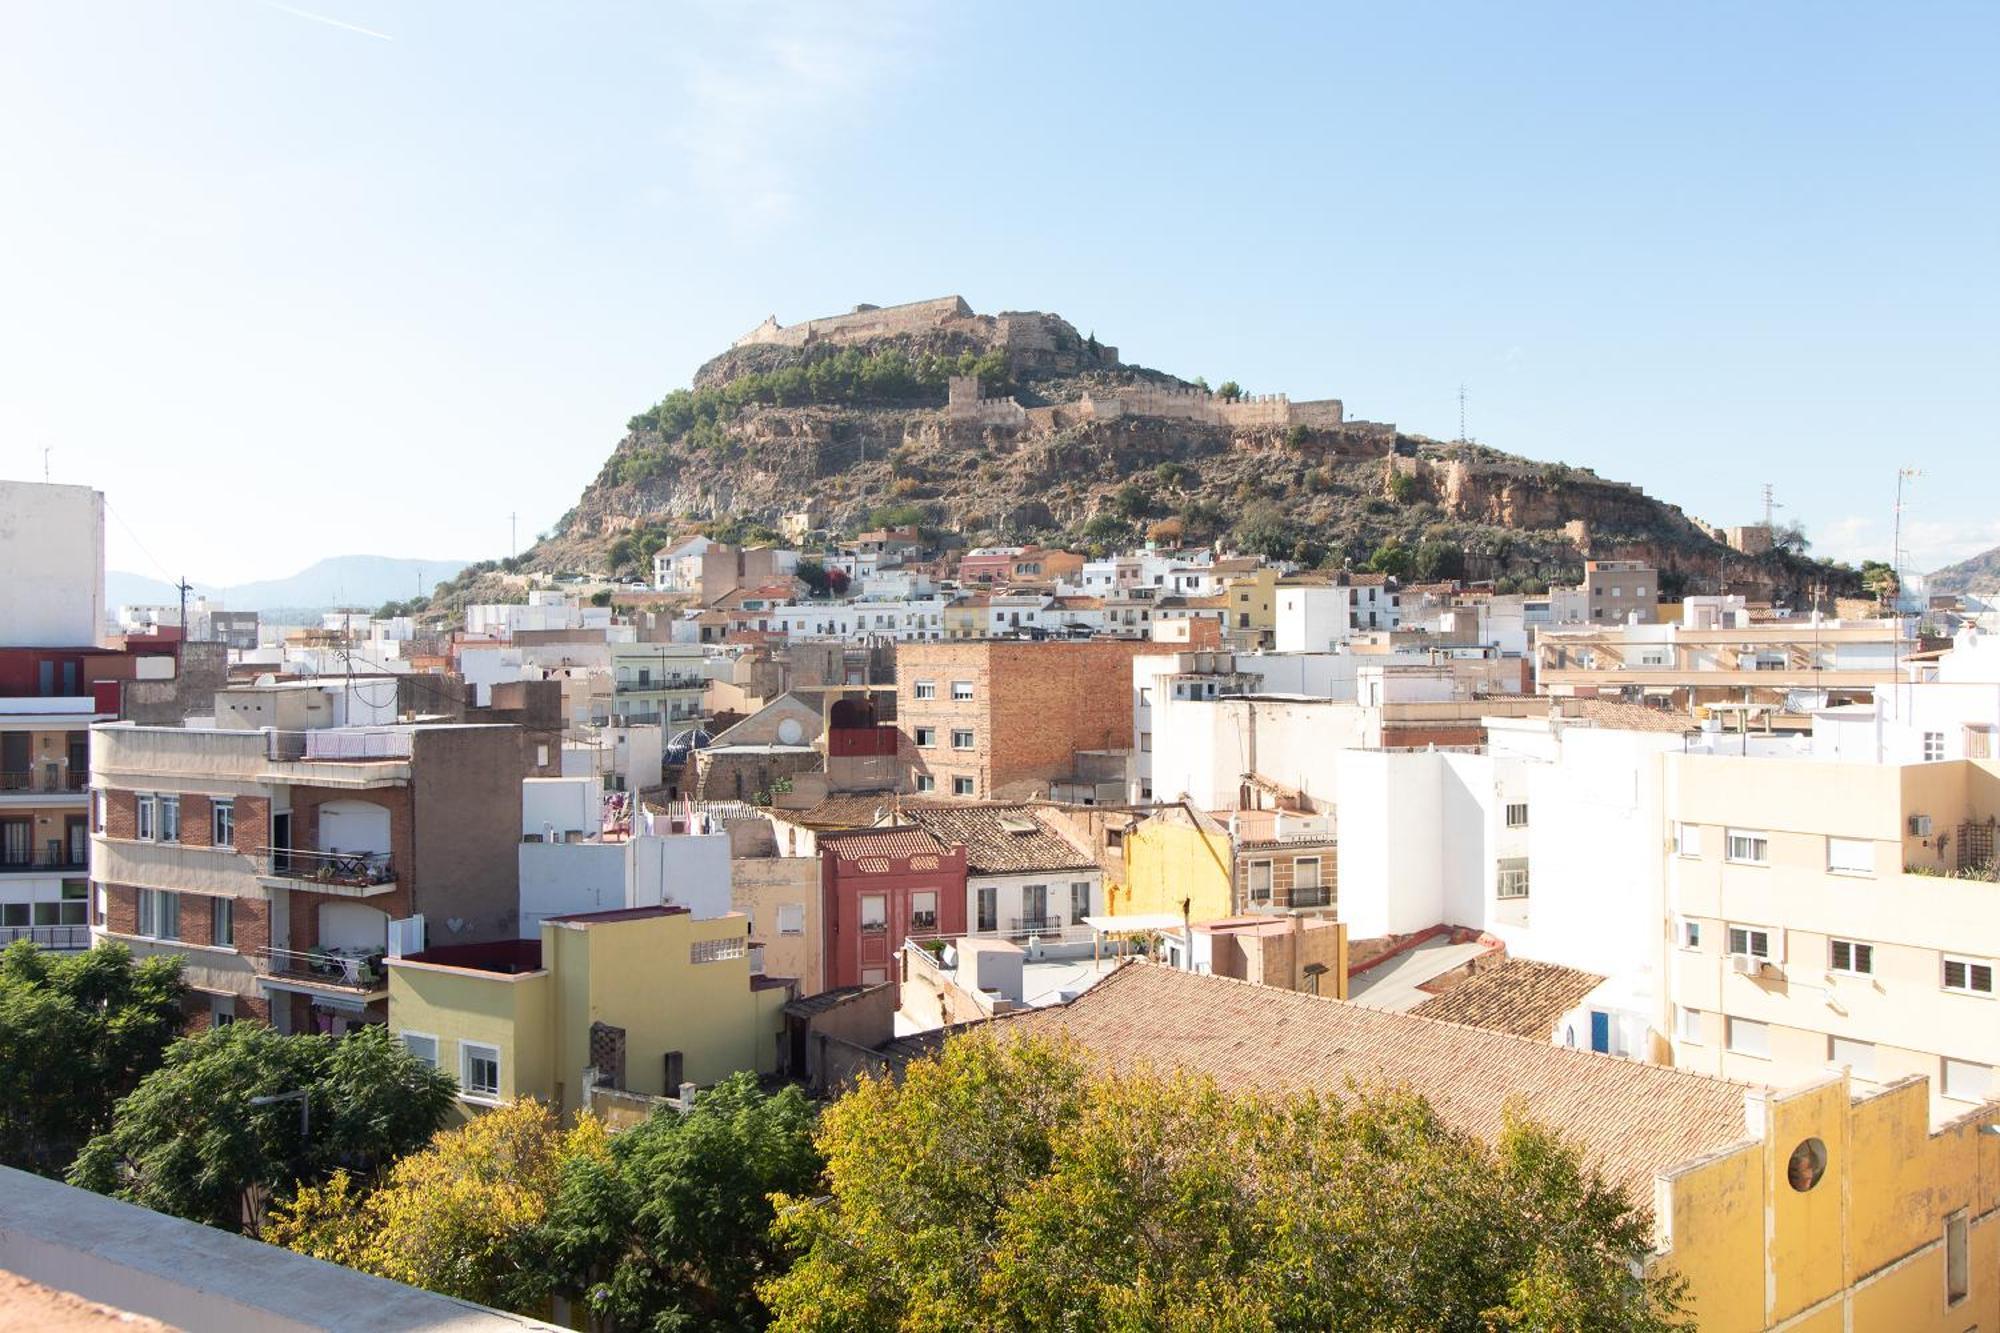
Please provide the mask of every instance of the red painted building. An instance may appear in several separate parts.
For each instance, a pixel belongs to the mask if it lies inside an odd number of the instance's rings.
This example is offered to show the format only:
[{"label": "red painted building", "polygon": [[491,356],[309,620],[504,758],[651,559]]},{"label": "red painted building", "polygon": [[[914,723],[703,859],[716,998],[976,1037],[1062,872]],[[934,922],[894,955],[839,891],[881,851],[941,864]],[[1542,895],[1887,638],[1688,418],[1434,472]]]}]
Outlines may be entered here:
[{"label": "red painted building", "polygon": [[895,975],[895,957],[907,937],[960,936],[966,932],[966,856],[964,846],[947,846],[925,830],[904,826],[819,834],[817,842],[821,865],[825,951],[824,985],[828,988],[888,981]]}]

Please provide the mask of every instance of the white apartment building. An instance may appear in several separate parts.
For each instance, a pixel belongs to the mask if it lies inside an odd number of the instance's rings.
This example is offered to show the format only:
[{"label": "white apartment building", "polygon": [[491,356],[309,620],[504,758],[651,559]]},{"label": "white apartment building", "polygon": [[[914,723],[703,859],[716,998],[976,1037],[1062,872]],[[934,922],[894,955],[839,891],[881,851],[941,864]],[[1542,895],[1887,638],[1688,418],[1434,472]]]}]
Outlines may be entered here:
[{"label": "white apartment building", "polygon": [[116,715],[99,711],[91,697],[0,697],[0,948],[24,938],[48,949],[68,950],[89,948],[89,728]]},{"label": "white apartment building", "polygon": [[1326,652],[1358,632],[1396,628],[1400,623],[1399,597],[1382,576],[1352,575],[1343,583],[1279,583],[1275,611],[1275,646],[1279,652]]},{"label": "white apartment building", "polygon": [[0,481],[0,614],[0,644],[57,647],[101,645],[106,626],[104,541],[105,505],[103,494],[86,486]]},{"label": "white apartment building", "polygon": [[611,644],[611,690],[609,722],[622,726],[660,725],[670,733],[698,723],[704,715],[704,696],[710,679],[705,648],[698,644],[656,643]]},{"label": "white apartment building", "polygon": [[538,589],[529,592],[526,604],[479,604],[467,606],[465,613],[465,629],[469,636],[510,640],[516,632],[579,629],[608,629],[613,623],[613,613],[610,607],[579,606],[571,594],[556,590]]},{"label": "white apartment building", "polygon": [[608,828],[602,787],[595,776],[526,780],[522,783],[521,842],[519,849],[519,938],[538,939],[541,922],[551,916],[667,905],[686,906],[696,919],[713,919],[733,910],[728,833],[701,825],[701,831],[669,832],[669,822],[641,811],[625,833]]},{"label": "white apartment building", "polygon": [[655,552],[653,559],[653,583],[656,590],[672,592],[695,592],[700,586],[703,554],[715,543],[705,535],[695,535]]}]

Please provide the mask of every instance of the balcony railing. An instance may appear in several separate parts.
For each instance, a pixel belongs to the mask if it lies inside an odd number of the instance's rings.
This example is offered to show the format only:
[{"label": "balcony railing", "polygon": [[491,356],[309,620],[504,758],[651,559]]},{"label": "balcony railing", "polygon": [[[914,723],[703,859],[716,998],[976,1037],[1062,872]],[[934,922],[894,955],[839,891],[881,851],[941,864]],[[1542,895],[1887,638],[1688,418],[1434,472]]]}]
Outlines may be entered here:
[{"label": "balcony railing", "polygon": [[269,876],[299,880],[332,886],[365,888],[393,883],[395,876],[390,854],[380,852],[327,852],[266,847],[258,850],[263,862],[263,873]]},{"label": "balcony railing", "polygon": [[1017,918],[1012,920],[1012,932],[1017,935],[1049,933],[1063,931],[1065,924],[1064,919],[1059,915],[1046,915],[1042,916]]},{"label": "balcony railing", "polygon": [[51,773],[45,769],[41,771],[0,771],[0,792],[15,793],[81,793],[88,788],[88,775],[86,771],[68,770]]},{"label": "balcony railing", "polygon": [[366,992],[381,989],[387,984],[383,963],[387,949],[332,948],[301,951],[271,948],[261,952],[266,972],[273,976],[351,991]]},{"label": "balcony railing", "polygon": [[92,945],[90,926],[81,924],[62,924],[56,925],[0,926],[0,947],[4,947],[16,941],[25,939],[42,948],[52,950],[88,950]]},{"label": "balcony railing", "polygon": [[1317,887],[1295,887],[1292,893],[1292,906],[1298,908],[1314,908],[1327,906],[1331,901],[1330,891],[1324,886]]},{"label": "balcony railing", "polygon": [[36,870],[66,870],[83,871],[89,868],[88,849],[63,846],[20,850],[8,849],[0,850],[0,872]]}]

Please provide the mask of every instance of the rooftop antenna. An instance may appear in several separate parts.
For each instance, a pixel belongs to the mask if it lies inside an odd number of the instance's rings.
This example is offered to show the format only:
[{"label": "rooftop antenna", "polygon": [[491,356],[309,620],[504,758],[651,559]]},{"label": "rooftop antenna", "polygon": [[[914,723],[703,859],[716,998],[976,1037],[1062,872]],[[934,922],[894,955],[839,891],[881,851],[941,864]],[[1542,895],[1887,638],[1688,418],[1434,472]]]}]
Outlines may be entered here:
[{"label": "rooftop antenna", "polygon": [[1901,687],[1909,683],[1903,679],[1900,656],[1902,644],[1901,621],[1903,598],[1901,572],[1905,557],[1901,541],[1901,533],[1905,485],[1923,475],[1919,469],[1907,465],[1898,468],[1891,555],[1891,579],[1894,590],[1891,608],[1892,628],[1892,680],[1897,688],[1895,697],[1900,715],[1907,718],[1907,691]]},{"label": "rooftop antenna", "polygon": [[43,451],[44,455],[44,481],[46,485],[50,480],[50,456],[52,452],[52,447],[45,447]]},{"label": "rooftop antenna", "polygon": [[510,556],[518,558],[517,513],[510,512],[509,516],[510,526]]},{"label": "rooftop antenna", "polygon": [[1774,510],[1786,506],[1774,500],[1774,485],[1768,482],[1762,485],[1762,497],[1764,513],[1763,524],[1767,530],[1774,530]]},{"label": "rooftop antenna", "polygon": [[1458,443],[1467,443],[1466,416],[1466,387],[1462,381],[1458,390],[1458,410],[1459,418]]}]

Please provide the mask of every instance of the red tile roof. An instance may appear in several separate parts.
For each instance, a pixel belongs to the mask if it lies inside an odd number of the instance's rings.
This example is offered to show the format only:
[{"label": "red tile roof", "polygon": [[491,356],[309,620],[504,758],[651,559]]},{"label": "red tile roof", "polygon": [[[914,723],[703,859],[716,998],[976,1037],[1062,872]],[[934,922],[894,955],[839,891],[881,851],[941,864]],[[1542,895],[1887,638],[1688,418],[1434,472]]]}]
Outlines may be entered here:
[{"label": "red tile roof", "polygon": [[831,849],[840,860],[853,862],[869,857],[904,858],[921,855],[949,855],[949,849],[928,831],[914,827],[891,828],[823,833],[818,836],[817,845],[822,849]]}]

